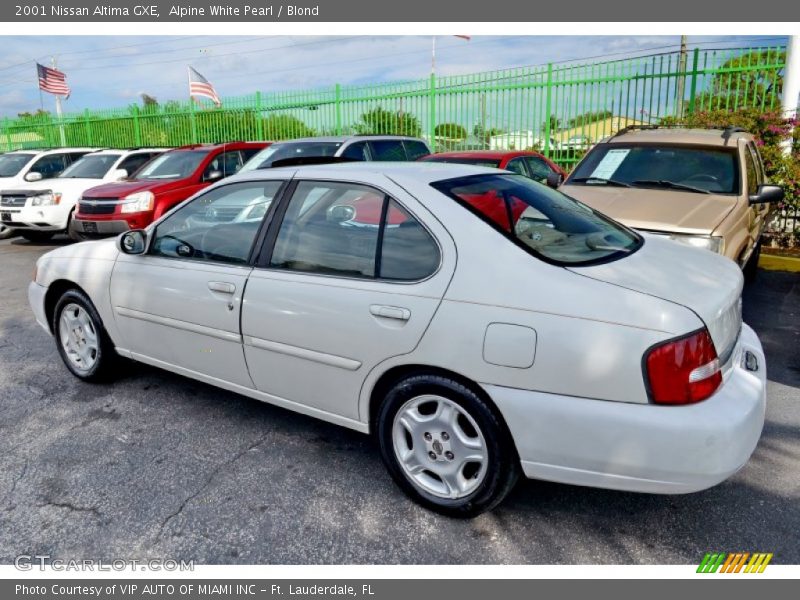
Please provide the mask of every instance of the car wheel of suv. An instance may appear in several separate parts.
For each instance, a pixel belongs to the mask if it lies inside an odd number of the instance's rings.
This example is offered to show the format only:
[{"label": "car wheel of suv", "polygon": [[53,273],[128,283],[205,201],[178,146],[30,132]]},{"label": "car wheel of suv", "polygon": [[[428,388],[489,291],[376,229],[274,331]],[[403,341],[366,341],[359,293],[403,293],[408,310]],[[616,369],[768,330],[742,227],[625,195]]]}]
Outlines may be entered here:
[{"label": "car wheel of suv", "polygon": [[753,282],[756,278],[762,245],[760,239],[754,248],[748,261],[743,268],[743,273],[745,280],[749,283]]},{"label": "car wheel of suv", "polygon": [[383,460],[396,483],[413,499],[425,507],[450,516],[473,517],[498,505],[513,487],[519,473],[519,462],[512,440],[496,410],[469,388],[449,378],[432,375],[417,375],[401,381],[389,391],[379,411],[376,430]]},{"label": "car wheel of suv", "polygon": [[112,372],[117,355],[94,306],[85,294],[78,290],[73,289],[65,292],[59,299],[55,308],[52,326],[58,350],[65,365],[77,377],[86,381],[98,381],[106,379]]},{"label": "car wheel of suv", "polygon": [[70,217],[67,227],[67,234],[70,239],[75,242],[79,242],[84,241],[89,239],[89,236],[80,231],[75,228],[73,219]]},{"label": "car wheel of suv", "polygon": [[14,234],[14,230],[4,225],[0,224],[0,240],[9,238],[13,236]]},{"label": "car wheel of suv", "polygon": [[20,235],[28,241],[33,242],[45,242],[49,240],[53,237],[54,233],[45,231],[22,231]]}]

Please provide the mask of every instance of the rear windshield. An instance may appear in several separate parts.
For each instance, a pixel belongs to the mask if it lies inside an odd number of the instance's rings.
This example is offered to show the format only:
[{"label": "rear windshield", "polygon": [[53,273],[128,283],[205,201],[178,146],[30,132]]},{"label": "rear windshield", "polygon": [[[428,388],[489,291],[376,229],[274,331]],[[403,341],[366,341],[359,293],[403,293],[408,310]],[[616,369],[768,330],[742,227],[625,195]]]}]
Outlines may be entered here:
[{"label": "rear windshield", "polygon": [[18,174],[25,165],[35,155],[31,154],[8,154],[4,155],[0,155],[0,177],[12,177]]},{"label": "rear windshield", "polygon": [[534,255],[552,263],[573,265],[590,264],[618,259],[635,251],[641,246],[642,240],[636,233],[557,191],[519,175],[511,174],[469,176],[436,182],[431,185],[437,190],[454,199],[514,243]]},{"label": "rear windshield", "polygon": [[256,154],[244,165],[240,171],[250,171],[262,168],[267,168],[277,161],[291,158],[304,157],[333,157],[343,142],[297,142],[295,143],[280,143],[274,144],[264,149]]},{"label": "rear windshield", "polygon": [[121,156],[118,154],[103,154],[101,155],[91,155],[85,156],[74,163],[62,172],[58,178],[79,178],[102,179]]},{"label": "rear windshield", "polygon": [[580,185],[617,185],[624,184],[632,187],[652,188],[703,193],[738,193],[739,183],[736,149],[654,144],[602,144],[595,147],[571,174],[568,183]]},{"label": "rear windshield", "polygon": [[424,160],[427,162],[438,162],[458,164],[473,165],[492,168],[499,168],[500,163],[500,159],[491,159],[475,157],[450,157],[432,156]]},{"label": "rear windshield", "polygon": [[202,162],[209,155],[207,150],[198,151],[182,150],[180,151],[167,152],[157,157],[145,165],[140,171],[136,173],[136,179],[162,179],[167,180],[187,178],[194,173]]}]

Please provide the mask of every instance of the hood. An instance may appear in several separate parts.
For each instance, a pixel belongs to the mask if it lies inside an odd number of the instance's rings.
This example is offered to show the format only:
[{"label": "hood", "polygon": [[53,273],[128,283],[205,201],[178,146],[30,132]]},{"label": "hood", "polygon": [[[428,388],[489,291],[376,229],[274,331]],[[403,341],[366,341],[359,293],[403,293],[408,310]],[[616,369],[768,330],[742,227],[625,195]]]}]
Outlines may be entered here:
[{"label": "hood", "polygon": [[116,243],[116,238],[112,237],[107,239],[97,240],[93,240],[70,244],[56,248],[45,254],[40,257],[41,264],[52,258],[84,259],[115,260],[119,252]]},{"label": "hood", "polygon": [[736,196],[731,196],[646,188],[627,188],[602,185],[567,185],[560,186],[559,191],[580,201],[602,213],[633,228],[648,230],[695,234],[710,234],[735,206],[737,200]]},{"label": "hood", "polygon": [[86,198],[123,198],[131,194],[144,191],[150,191],[156,194],[184,187],[186,184],[186,179],[170,180],[148,180],[144,179],[131,181],[110,183],[106,184],[98,185],[87,190],[83,195]]},{"label": "hood", "polygon": [[96,186],[103,181],[102,179],[86,178],[53,178],[32,182],[26,182],[25,184],[16,186],[7,191],[22,192],[37,192],[46,190],[50,190],[63,193],[68,192],[79,191]]},{"label": "hood", "polygon": [[691,310],[705,323],[714,342],[719,356],[724,358],[737,339],[741,325],[741,294],[743,286],[743,275],[738,266],[729,259],[706,250],[689,247],[671,240],[645,234],[645,245],[632,255],[610,263],[586,267],[570,267],[571,271],[581,275],[653,296],[684,306]]}]

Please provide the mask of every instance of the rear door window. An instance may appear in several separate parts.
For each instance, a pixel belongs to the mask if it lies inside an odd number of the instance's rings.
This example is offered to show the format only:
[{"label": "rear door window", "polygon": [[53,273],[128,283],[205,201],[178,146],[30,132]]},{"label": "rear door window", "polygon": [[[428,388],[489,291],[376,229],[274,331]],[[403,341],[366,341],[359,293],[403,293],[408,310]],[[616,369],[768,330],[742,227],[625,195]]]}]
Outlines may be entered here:
[{"label": "rear door window", "polygon": [[413,161],[417,160],[423,156],[430,154],[430,150],[423,142],[414,140],[403,140],[408,160]]},{"label": "rear door window", "polygon": [[550,174],[554,172],[552,168],[542,158],[532,156],[525,158],[530,173],[530,177],[535,180],[541,182],[545,182]]},{"label": "rear door window", "polygon": [[30,170],[32,171],[41,173],[43,178],[47,178],[54,177],[60,173],[66,168],[68,159],[65,154],[52,154],[43,157],[36,161]]},{"label": "rear door window", "polygon": [[407,158],[405,150],[401,140],[373,140],[369,142],[373,161],[406,161]]},{"label": "rear door window", "polygon": [[366,142],[359,142],[348,145],[342,152],[341,157],[346,159],[358,161],[365,161],[369,160]]},{"label": "rear door window", "polygon": [[511,160],[507,163],[505,169],[514,173],[521,175],[528,176],[524,163],[523,158],[519,157]]}]

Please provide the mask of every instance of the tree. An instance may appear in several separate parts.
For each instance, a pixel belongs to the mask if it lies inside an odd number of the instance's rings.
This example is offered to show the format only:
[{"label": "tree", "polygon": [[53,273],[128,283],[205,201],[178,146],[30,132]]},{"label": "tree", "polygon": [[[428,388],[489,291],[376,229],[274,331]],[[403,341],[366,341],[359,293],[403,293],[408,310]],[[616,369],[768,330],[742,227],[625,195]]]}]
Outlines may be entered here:
[{"label": "tree", "polygon": [[569,127],[577,127],[611,118],[614,114],[609,110],[601,110],[599,111],[590,111],[576,116],[569,120]]},{"label": "tree", "polygon": [[264,139],[273,141],[313,136],[317,133],[304,122],[293,115],[287,114],[273,114],[262,120]]},{"label": "tree", "polygon": [[394,112],[384,109],[379,106],[361,115],[360,122],[353,126],[358,134],[405,135],[417,137],[421,135],[422,129],[419,121],[416,116],[407,112],[400,111]]},{"label": "tree", "polygon": [[444,138],[454,140],[463,140],[467,138],[468,133],[465,127],[456,123],[442,123],[437,125],[434,130],[434,135],[438,138]]},{"label": "tree", "polygon": [[786,52],[764,49],[760,49],[731,58],[721,65],[707,89],[696,95],[694,103],[696,110],[737,109],[752,107],[771,109],[780,107],[780,91],[783,85],[781,70],[775,65],[785,64]]},{"label": "tree", "polygon": [[484,126],[480,123],[477,123],[473,128],[473,134],[475,138],[481,141],[484,145],[488,145],[492,137],[505,133],[504,129],[490,127],[484,130]]},{"label": "tree", "polygon": [[[555,115],[550,115],[549,120],[549,126],[551,134],[557,131],[561,128],[562,120]],[[546,131],[548,126],[548,122],[547,121],[542,124],[541,129],[542,131]]]}]

